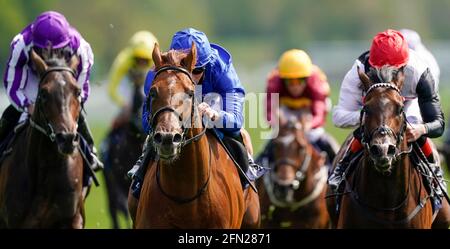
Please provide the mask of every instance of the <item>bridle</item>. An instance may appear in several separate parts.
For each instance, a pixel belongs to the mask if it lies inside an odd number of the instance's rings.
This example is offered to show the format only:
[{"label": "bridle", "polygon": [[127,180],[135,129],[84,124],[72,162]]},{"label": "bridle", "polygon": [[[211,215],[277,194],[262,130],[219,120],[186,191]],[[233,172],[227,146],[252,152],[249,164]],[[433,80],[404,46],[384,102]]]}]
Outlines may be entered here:
[{"label": "bridle", "polygon": [[[355,180],[354,180],[350,190],[346,180],[346,190],[343,194],[350,193],[350,200],[355,203],[359,211],[362,212],[365,217],[378,223],[400,225],[410,222],[420,211],[425,205],[430,196],[428,194],[423,198],[419,197],[417,206],[405,217],[403,219],[395,220],[384,220],[379,218],[374,214],[366,209],[371,209],[377,212],[395,212],[406,205],[409,197],[413,173],[412,172],[413,168],[411,166],[409,172],[407,190],[403,198],[399,203],[392,207],[382,208],[371,206],[363,201],[356,190],[357,185]],[[384,124],[382,126],[375,128],[368,134],[364,131],[363,117],[367,111],[365,104],[361,112],[360,121],[361,127],[362,139],[361,143],[368,149],[371,140],[376,133],[380,133],[382,135],[388,135],[393,136],[396,140],[396,147],[397,151],[394,157],[396,161],[403,155],[408,154],[412,151],[412,147],[405,151],[399,151],[399,146],[403,140],[406,129],[407,122],[406,115],[403,108],[401,114],[403,117],[403,121],[399,133],[395,133],[392,129]],[[386,88],[394,90],[400,95],[401,95],[399,88],[390,83],[378,83],[371,86],[366,92],[366,97],[373,89],[380,88]],[[360,179],[360,175],[356,175],[353,179]],[[421,193],[422,183],[420,186],[419,193]],[[355,174],[360,173],[358,170]]]},{"label": "bridle", "polygon": [[[165,112],[169,112],[173,113],[178,117],[179,121],[182,125],[183,131],[182,136],[182,140],[179,145],[177,150],[180,154],[181,149],[189,144],[199,140],[206,132],[207,127],[204,124],[202,131],[198,134],[190,138],[187,138],[186,135],[189,128],[183,121],[182,117],[173,107],[169,106],[164,106],[159,109],[153,114],[149,118],[149,124],[151,128],[150,141],[152,141],[155,135],[154,130],[154,126],[158,116]],[[212,156],[211,147],[209,147],[209,165],[208,163],[209,170],[208,177],[206,180],[194,196],[186,198],[182,197],[173,196],[164,191],[160,182],[160,166],[157,162],[156,177],[157,185],[163,195],[169,199],[177,203],[182,204],[188,203],[193,201],[201,196],[205,192],[211,177],[211,161]],[[155,72],[154,81],[160,73],[167,71],[171,71],[180,72],[186,75],[194,86],[196,85],[192,77],[191,73],[187,70],[181,67],[175,66],[164,66]],[[194,115],[194,109],[196,102],[195,96],[193,95],[189,97],[191,97],[191,116],[189,120],[193,121]],[[146,100],[149,101],[150,97]],[[150,107],[149,103],[147,106]]]},{"label": "bridle", "polygon": [[[300,187],[302,182],[306,179],[306,175],[312,160],[312,153],[308,146],[301,146],[300,151],[299,149],[300,158],[304,158],[303,159],[299,168],[297,161],[289,158],[281,158],[274,162],[270,168],[272,169],[270,174],[266,174],[263,178],[264,184],[266,188],[266,192],[272,204],[281,208],[289,208],[291,212],[295,212],[298,209],[310,203],[319,197],[319,196],[326,184],[327,176],[327,171],[326,167],[321,167],[320,170],[310,177],[316,181],[314,189],[307,195],[298,200],[293,199],[292,201],[288,202],[280,200],[274,193],[276,183],[279,186],[290,188],[290,191],[297,191]],[[292,167],[295,171],[295,179],[288,185],[280,183],[273,172],[279,165],[286,165]]]},{"label": "bridle", "polygon": [[[164,106],[159,109],[154,113],[148,112],[150,113],[149,120],[149,125],[151,129],[150,137],[153,139],[155,134],[153,129],[158,116],[165,112],[170,112],[174,113],[182,124],[183,131],[182,136],[182,140],[178,148],[178,154],[182,148],[187,145],[195,141],[198,141],[206,132],[207,127],[203,125],[203,130],[198,134],[190,138],[186,138],[186,133],[189,128],[183,121],[181,114],[176,111],[173,107],[169,106]],[[175,66],[162,66],[155,74],[154,81],[160,73],[167,71],[173,71],[180,72],[186,75],[194,86],[196,85],[192,77],[191,73],[187,70],[181,67]],[[187,121],[191,120],[192,122],[194,115],[194,108],[196,104],[195,95],[190,96],[192,105],[191,106],[191,118]],[[148,101],[151,99],[149,98],[146,100]],[[146,105],[149,107],[151,105]]]},{"label": "bridle", "polygon": [[[275,171],[278,166],[282,165],[286,165],[291,167],[296,171],[295,174],[295,178],[291,184],[290,183],[290,187],[294,190],[297,190],[305,179],[307,170],[308,170],[311,160],[311,154],[306,151],[308,150],[304,147],[302,147],[299,152],[301,156],[300,157],[300,158],[304,158],[300,167],[298,167],[298,163],[294,159],[288,158],[281,158],[274,162],[272,167],[271,168]],[[274,174],[270,174],[272,175],[272,180],[280,185],[284,185],[277,182],[279,181],[275,178]]]},{"label": "bridle", "polygon": [[[36,106],[35,110],[38,110],[44,119],[45,120],[45,124],[43,127],[33,120],[34,119],[30,116],[29,118],[30,126],[42,133],[46,136],[52,141],[50,142],[55,142],[56,134],[53,127],[46,116],[41,107],[39,106]],[[44,72],[40,78],[39,85],[43,82],[46,77],[52,72],[68,72],[75,78],[76,78],[76,74],[74,70],[68,67],[60,66],[56,66],[54,67],[50,67]],[[40,106],[41,101],[39,100],[40,96],[38,94],[38,98],[36,102]]]},{"label": "bridle", "polygon": [[[396,140],[396,147],[397,151],[393,158],[398,159],[403,155],[411,152],[412,147],[407,151],[400,151],[399,147],[403,140],[407,125],[407,121],[405,112],[403,107],[400,114],[403,119],[399,132],[397,133],[390,127],[383,123],[382,125],[377,127],[373,129],[368,133],[365,132],[363,120],[367,113],[368,108],[365,103],[363,107],[361,110],[360,119],[360,130],[362,139],[361,142],[368,151],[371,141],[375,134],[388,135],[392,137]],[[374,89],[379,88],[384,88],[391,89],[398,93],[401,97],[401,92],[398,87],[390,83],[376,83],[371,86],[366,92],[366,96],[371,93]],[[363,96],[363,102],[364,102],[365,98]]]}]

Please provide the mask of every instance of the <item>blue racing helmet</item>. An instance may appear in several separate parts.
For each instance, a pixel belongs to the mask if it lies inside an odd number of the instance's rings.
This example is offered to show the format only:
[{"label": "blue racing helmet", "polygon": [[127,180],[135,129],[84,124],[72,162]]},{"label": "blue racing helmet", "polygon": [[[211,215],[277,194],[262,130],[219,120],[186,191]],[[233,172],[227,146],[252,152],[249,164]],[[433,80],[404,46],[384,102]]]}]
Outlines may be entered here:
[{"label": "blue racing helmet", "polygon": [[179,50],[183,50],[190,49],[192,45],[192,42],[194,42],[196,46],[197,52],[197,58],[196,67],[204,67],[212,58],[214,52],[205,34],[202,32],[192,28],[188,28],[177,32],[173,35],[171,46],[170,44],[170,49]]}]

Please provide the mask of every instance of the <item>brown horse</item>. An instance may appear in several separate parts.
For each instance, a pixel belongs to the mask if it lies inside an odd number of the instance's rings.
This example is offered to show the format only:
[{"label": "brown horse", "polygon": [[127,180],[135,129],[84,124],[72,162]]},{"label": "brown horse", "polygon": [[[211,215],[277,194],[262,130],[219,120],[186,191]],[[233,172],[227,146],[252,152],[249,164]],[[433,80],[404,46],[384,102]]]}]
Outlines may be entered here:
[{"label": "brown horse", "polygon": [[0,166],[0,227],[13,228],[84,228],[84,212],[82,186],[83,164],[82,157],[78,149],[77,121],[81,110],[81,91],[75,79],[75,71],[79,62],[76,56],[72,57],[68,63],[62,54],[55,54],[49,51],[44,51],[42,58],[33,51],[30,54],[31,61],[40,77],[39,90],[33,114],[28,121],[29,125],[16,135],[11,147],[12,151]]},{"label": "brown horse", "polygon": [[[262,227],[267,228],[329,228],[329,218],[326,206],[325,196],[326,192],[327,168],[325,164],[325,155],[322,155],[314,149],[305,136],[305,118],[301,118],[301,120],[293,119],[286,120],[284,112],[280,112],[280,132],[277,138],[273,142],[273,162],[271,172],[258,181],[262,218]],[[308,114],[304,111],[301,117],[306,117]]]},{"label": "brown horse", "polygon": [[[243,191],[239,176],[236,167],[216,138],[207,131],[199,116],[194,95],[196,84],[190,76],[196,62],[196,48],[194,43],[189,52],[171,50],[162,55],[157,45],[152,53],[156,72],[155,78],[149,93],[152,98],[150,124],[153,130],[152,135],[159,159],[148,167],[143,184],[134,224],[135,228],[230,228],[253,227],[259,226],[259,201],[256,193],[250,188]],[[134,197],[129,195],[130,204]]]},{"label": "brown horse", "polygon": [[[432,206],[430,198],[420,173],[409,156],[410,148],[405,137],[406,123],[406,116],[403,109],[403,98],[400,93],[404,79],[404,75],[402,71],[386,67],[378,70],[371,69],[370,75],[378,75],[384,83],[373,83],[365,73],[360,71],[359,75],[365,92],[364,105],[361,116],[361,130],[363,139],[364,151],[361,159],[354,165],[354,169],[346,177],[344,192],[336,194],[341,195],[340,212],[336,214],[336,201],[334,197],[329,199],[329,211],[332,217],[333,225],[339,228],[431,228],[433,219]],[[341,155],[347,146],[343,146],[339,154]]]},{"label": "brown horse", "polygon": [[107,190],[110,215],[113,223],[113,228],[119,229],[118,216],[120,212],[125,218],[129,217],[127,202],[128,189],[131,183],[130,179],[127,177],[127,173],[136,161],[142,150],[142,146],[145,140],[145,136],[140,121],[142,106],[145,97],[141,86],[135,84],[134,90],[132,107],[129,116],[119,125],[110,131],[102,145],[102,160],[105,164],[104,173],[106,186]]}]

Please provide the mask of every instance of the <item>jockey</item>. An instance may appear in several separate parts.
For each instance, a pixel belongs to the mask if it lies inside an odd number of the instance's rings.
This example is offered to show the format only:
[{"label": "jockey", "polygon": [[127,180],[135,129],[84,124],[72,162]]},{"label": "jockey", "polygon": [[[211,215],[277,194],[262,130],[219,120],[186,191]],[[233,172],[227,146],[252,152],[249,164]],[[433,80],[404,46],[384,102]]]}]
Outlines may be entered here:
[{"label": "jockey", "polygon": [[[50,48],[54,50],[61,50],[69,57],[75,54],[80,57],[80,63],[78,67],[77,80],[82,90],[81,96],[83,105],[87,101],[90,91],[89,78],[94,59],[90,45],[81,36],[75,28],[71,27],[64,16],[58,12],[48,11],[41,14],[21,32],[15,36],[11,44],[10,56],[6,66],[4,81],[4,87],[11,103],[3,113],[0,122],[0,141],[1,143],[14,128],[20,120],[25,120],[27,117],[32,115],[38,91],[39,78],[34,70],[29,56],[32,49],[41,56],[43,49]],[[84,114],[81,111],[78,123],[78,130],[91,148],[91,153],[87,155],[92,169],[97,170],[103,167],[101,162],[96,158],[95,151],[94,142]]]},{"label": "jockey", "polygon": [[[192,78],[201,86],[202,96],[212,93],[218,93],[224,101],[222,106],[218,106],[213,103],[214,99],[209,103],[204,99],[202,103],[198,105],[199,113],[214,121],[213,124],[224,124],[219,127],[215,127],[220,136],[235,137],[240,137],[243,123],[243,107],[245,91],[240,81],[233,65],[231,55],[221,46],[214,44],[210,44],[206,35],[202,32],[192,28],[188,28],[175,33],[172,39],[170,49],[179,50],[191,49],[192,43],[195,43],[197,50],[197,60],[195,68],[192,73]],[[142,181],[146,171],[146,167],[154,155],[154,150],[148,135],[141,157],[128,175],[133,178]],[[259,177],[263,173],[260,167],[254,163],[252,158],[249,154],[249,169],[252,171],[249,177],[253,180]],[[145,101],[142,120],[144,129],[149,135],[151,128],[148,123],[148,111],[150,108],[146,106],[149,102]],[[155,73],[154,71],[150,71],[147,76],[145,88],[146,95],[148,95]]]},{"label": "jockey", "polygon": [[[418,56],[416,52],[408,48],[408,44],[401,33],[395,30],[389,29],[376,35],[373,39],[370,50],[362,54],[355,62],[344,78],[341,87],[338,105],[333,109],[333,121],[336,126],[342,128],[358,126],[360,121],[360,111],[363,106],[362,100],[363,92],[360,86],[361,82],[358,73],[358,69],[367,73],[373,68],[380,68],[387,65],[402,70],[405,76],[404,84],[401,90],[402,94],[405,99],[405,112],[408,122],[406,133],[406,139],[410,142],[417,141],[429,161],[435,165],[434,170],[438,176],[442,178],[442,172],[440,165],[436,166],[430,138],[435,138],[441,136],[444,130],[444,119],[438,94],[435,87],[435,80],[427,64]],[[354,131],[354,136],[344,156],[338,163],[334,171],[329,178],[329,185],[334,191],[338,190],[343,179],[343,174],[355,154],[363,149],[361,142],[360,132]]]},{"label": "jockey", "polygon": [[[307,136],[310,142],[320,151],[325,151],[329,158],[329,162],[332,162],[338,149],[338,144],[324,131],[323,126],[326,121],[326,116],[329,108],[328,108],[330,89],[326,76],[318,66],[312,64],[310,57],[303,50],[293,49],[283,53],[278,63],[278,67],[271,72],[268,77],[266,90],[267,94],[266,108],[267,112],[267,118],[271,125],[276,125],[272,119],[272,100],[271,95],[275,93],[279,93],[280,108],[286,107],[293,111],[305,108],[309,108],[313,117],[307,129]],[[270,141],[263,154],[270,159]]]},{"label": "jockey", "polygon": [[400,31],[408,43],[409,48],[415,51],[418,56],[427,64],[433,77],[435,81],[436,86],[435,89],[438,90],[439,83],[440,77],[440,69],[438,64],[435,58],[431,52],[425,47],[421,40],[421,38],[417,32],[413,30],[407,29],[402,29],[398,31]]},{"label": "jockey", "polygon": [[[153,63],[152,60],[152,51],[157,40],[151,32],[147,31],[139,31],[132,36],[127,47],[120,52],[115,59],[109,74],[109,84],[108,91],[111,98],[117,105],[125,110],[124,114],[128,113],[131,103],[127,103],[130,99],[125,98],[119,94],[119,88],[125,77],[127,77],[127,83],[130,83],[131,88],[136,87],[143,87],[146,75]],[[122,94],[131,90],[129,89],[121,89]],[[115,127],[118,125],[112,125]]]}]

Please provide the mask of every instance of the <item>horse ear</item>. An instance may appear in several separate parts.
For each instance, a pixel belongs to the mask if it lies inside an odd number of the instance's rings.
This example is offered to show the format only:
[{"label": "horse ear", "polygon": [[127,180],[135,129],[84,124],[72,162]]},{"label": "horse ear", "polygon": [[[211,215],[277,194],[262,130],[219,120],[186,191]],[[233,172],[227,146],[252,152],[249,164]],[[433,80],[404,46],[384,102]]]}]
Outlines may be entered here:
[{"label": "horse ear", "polygon": [[39,75],[41,75],[47,71],[48,67],[44,60],[33,50],[35,49],[31,49],[30,53],[30,57],[31,61]]},{"label": "horse ear", "polygon": [[186,58],[183,59],[183,62],[184,64],[187,68],[189,72],[193,72],[192,71],[195,67],[197,54],[196,47],[194,42],[192,42],[191,48],[189,53]]},{"label": "horse ear", "polygon": [[357,68],[357,69],[359,77],[362,83],[363,89],[363,90],[367,91],[370,87],[372,83],[371,83],[370,79],[366,73],[365,73],[361,70],[360,69],[358,65]]},{"label": "horse ear", "polygon": [[153,61],[155,65],[155,68],[158,68],[162,66],[162,61],[161,52],[158,43],[155,43],[152,55]]},{"label": "horse ear", "polygon": [[77,55],[73,55],[70,60],[68,64],[69,68],[70,68],[74,71],[77,71],[79,63],[80,63],[80,61]]}]

